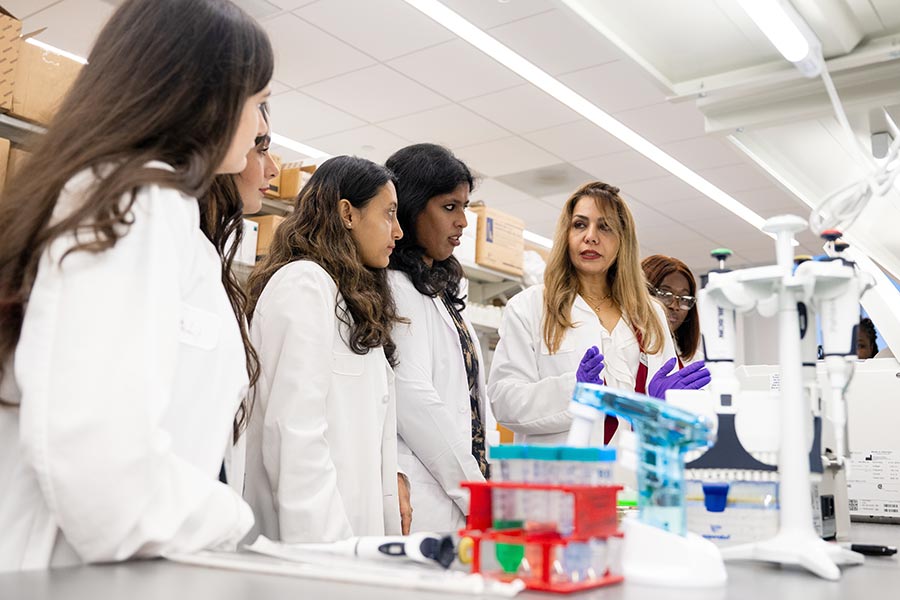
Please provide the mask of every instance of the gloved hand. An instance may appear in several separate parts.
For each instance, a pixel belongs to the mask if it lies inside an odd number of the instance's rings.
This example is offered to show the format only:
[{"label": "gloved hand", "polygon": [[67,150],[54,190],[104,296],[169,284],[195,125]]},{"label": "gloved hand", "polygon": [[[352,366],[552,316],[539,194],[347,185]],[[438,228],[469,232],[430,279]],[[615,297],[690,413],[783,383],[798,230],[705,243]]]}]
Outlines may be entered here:
[{"label": "gloved hand", "polygon": [[703,361],[693,363],[674,373],[670,374],[676,363],[676,358],[672,358],[659,369],[650,382],[648,389],[648,395],[665,401],[665,393],[670,389],[700,389],[711,381],[710,375]]},{"label": "gloved hand", "polygon": [[596,346],[592,346],[585,353],[576,372],[576,381],[580,383],[587,383],[600,385],[603,383],[599,376],[600,373],[604,367],[604,355],[600,353]]}]

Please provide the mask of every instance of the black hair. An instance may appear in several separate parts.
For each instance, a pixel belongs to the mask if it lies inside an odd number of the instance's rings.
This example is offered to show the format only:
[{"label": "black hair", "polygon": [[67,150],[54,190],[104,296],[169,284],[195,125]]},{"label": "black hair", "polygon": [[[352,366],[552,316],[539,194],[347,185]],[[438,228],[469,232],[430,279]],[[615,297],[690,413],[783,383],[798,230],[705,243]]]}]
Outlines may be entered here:
[{"label": "black hair", "polygon": [[466,184],[470,192],[474,189],[475,179],[469,168],[448,149],[436,144],[420,143],[403,148],[392,155],[385,164],[397,176],[398,219],[405,236],[398,241],[390,260],[390,268],[406,273],[418,292],[433,297],[444,294],[450,302],[460,310],[465,308],[464,298],[459,296],[460,281],[463,276],[463,268],[453,255],[442,261],[437,261],[429,268],[423,259],[425,251],[418,242],[416,223],[419,216],[425,209],[429,201],[436,196],[450,193],[461,184]]}]

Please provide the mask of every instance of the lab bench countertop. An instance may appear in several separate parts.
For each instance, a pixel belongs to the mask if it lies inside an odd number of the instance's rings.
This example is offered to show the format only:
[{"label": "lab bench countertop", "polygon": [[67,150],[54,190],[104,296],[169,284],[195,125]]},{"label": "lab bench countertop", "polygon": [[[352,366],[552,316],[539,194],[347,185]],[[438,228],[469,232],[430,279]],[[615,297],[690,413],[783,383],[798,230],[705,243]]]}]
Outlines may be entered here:
[{"label": "lab bench countertop", "polygon": [[[25,572],[0,573],[0,598],[22,600],[92,600],[104,598],[120,598],[130,600],[155,600],[165,598],[214,598],[218,600],[325,598],[332,600],[368,599],[375,600],[428,600],[454,597],[450,594],[396,589],[191,566],[160,560],[150,560]],[[841,581],[831,582],[820,579],[802,570],[755,563],[727,563],[728,582],[726,587],[714,589],[678,589],[640,586],[627,583],[567,596],[573,598],[599,600],[769,600],[792,599],[838,600],[872,597],[896,597],[900,592],[900,561],[896,557],[867,557],[865,565],[843,568]],[[896,546],[900,544],[900,525],[854,524],[851,529],[853,542]],[[524,591],[516,597],[531,600],[540,598],[567,597]]]}]

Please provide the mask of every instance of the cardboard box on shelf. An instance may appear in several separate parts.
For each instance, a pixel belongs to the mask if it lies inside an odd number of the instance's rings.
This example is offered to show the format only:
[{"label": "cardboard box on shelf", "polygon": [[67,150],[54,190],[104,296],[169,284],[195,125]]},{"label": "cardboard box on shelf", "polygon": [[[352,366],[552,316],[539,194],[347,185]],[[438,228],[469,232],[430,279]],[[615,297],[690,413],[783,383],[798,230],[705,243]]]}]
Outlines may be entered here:
[{"label": "cardboard box on shelf", "polygon": [[254,221],[258,224],[256,254],[258,257],[267,254],[270,245],[276,228],[284,221],[284,217],[273,215],[250,217],[249,220]]},{"label": "cardboard box on shelf", "polygon": [[274,198],[279,198],[281,182],[281,176],[282,162],[280,156],[271,153],[270,155],[278,170],[278,174],[273,178],[269,180],[269,187],[265,194],[267,197]]},{"label": "cardboard box on shelf", "polygon": [[4,189],[7,173],[7,164],[9,159],[10,141],[0,137],[0,193]]},{"label": "cardboard box on shelf", "polygon": [[6,167],[6,180],[9,181],[18,171],[26,159],[31,156],[31,153],[21,149],[13,147],[10,147],[8,154],[8,160],[5,161]]},{"label": "cardboard box on shelf", "polygon": [[6,112],[12,110],[16,71],[19,49],[22,23],[0,5],[0,112]]},{"label": "cardboard box on shelf", "polygon": [[13,97],[12,113],[24,119],[43,124],[49,124],[76,78],[82,68],[81,64],[71,59],[28,43],[20,42]]},{"label": "cardboard box on shelf", "polygon": [[307,165],[302,165],[302,163],[286,163],[280,173],[281,183],[279,193],[279,197],[283,199],[291,199],[295,198],[317,168],[315,164]]},{"label": "cardboard box on shelf", "polygon": [[477,264],[513,275],[522,275],[524,244],[524,221],[506,213],[484,206],[471,208],[478,214],[475,260]]}]

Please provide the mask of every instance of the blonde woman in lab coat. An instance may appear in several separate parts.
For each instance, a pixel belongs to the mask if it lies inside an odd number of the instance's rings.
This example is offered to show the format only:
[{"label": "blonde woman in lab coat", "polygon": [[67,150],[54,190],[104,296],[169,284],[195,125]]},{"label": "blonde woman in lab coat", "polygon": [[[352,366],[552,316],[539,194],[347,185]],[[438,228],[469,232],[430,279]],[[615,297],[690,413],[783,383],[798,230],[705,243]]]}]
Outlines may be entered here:
[{"label": "blonde woman in lab coat", "polygon": [[245,495],[257,518],[257,530],[268,538],[292,542],[330,542],[354,536],[401,534],[401,511],[408,516],[407,496],[398,493],[396,410],[391,363],[396,360],[390,332],[397,318],[386,275],[390,255],[402,232],[397,220],[397,199],[392,172],[362,158],[339,156],[322,163],[299,195],[293,212],[276,230],[267,256],[255,269],[249,281],[250,296],[251,338],[257,350],[261,368],[256,407],[248,432]]},{"label": "blonde woman in lab coat", "polygon": [[397,151],[385,164],[398,175],[399,218],[406,234],[391,259],[390,281],[400,315],[408,321],[394,327],[393,337],[398,349],[398,363],[396,367],[400,464],[410,479],[413,531],[454,531],[463,525],[468,509],[468,494],[459,486],[462,481],[481,481],[489,474],[485,451],[485,433],[492,423],[485,400],[484,370],[478,340],[470,323],[466,320],[462,268],[452,254],[466,225],[465,209],[474,181],[468,167],[445,148],[432,144],[416,144]]},{"label": "blonde woman in lab coat", "polygon": [[[252,512],[239,495],[217,480],[223,454],[250,411],[245,392],[255,369],[235,306],[221,280],[228,275],[217,247],[240,218],[240,206],[200,204],[216,174],[241,172],[255,137],[266,130],[259,108],[267,96],[274,61],[268,38],[256,22],[233,4],[216,0],[128,0],[112,15],[46,134],[36,141],[34,155],[10,183],[0,203],[4,234],[0,240],[0,479],[0,570],[15,570],[233,547],[252,526]],[[205,222],[201,215],[214,207],[217,217]]]},{"label": "blonde woman in lab coat", "polygon": [[[565,443],[571,422],[567,409],[576,381],[592,383],[664,397],[666,389],[692,387],[709,381],[703,365],[669,374],[675,366],[675,352],[662,306],[650,298],[639,260],[639,248],[633,219],[617,188],[601,182],[585,184],[567,200],[560,217],[542,286],[534,286],[513,297],[506,308],[500,330],[500,340],[493,358],[488,391],[497,421],[515,432],[517,442],[556,444]],[[590,443],[597,445],[610,442],[619,422],[608,416],[605,422],[599,419]]]}]

